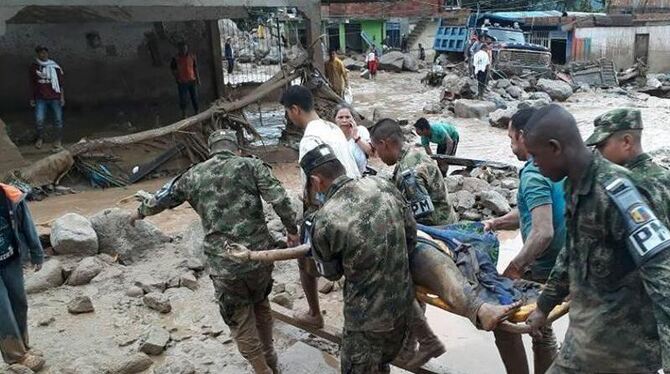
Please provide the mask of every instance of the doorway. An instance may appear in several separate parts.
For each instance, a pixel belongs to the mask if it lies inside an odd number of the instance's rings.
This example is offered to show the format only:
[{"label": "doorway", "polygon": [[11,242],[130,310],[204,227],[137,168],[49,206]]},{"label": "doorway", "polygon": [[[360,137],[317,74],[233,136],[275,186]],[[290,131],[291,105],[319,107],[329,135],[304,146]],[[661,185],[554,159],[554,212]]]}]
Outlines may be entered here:
[{"label": "doorway", "polygon": [[567,41],[566,39],[550,39],[550,48],[552,56],[552,63],[559,65],[563,65],[566,63]]},{"label": "doorway", "polygon": [[364,50],[361,35],[361,24],[357,23],[345,23],[345,28],[346,38],[345,36],[346,44],[346,49],[358,52],[363,52]]},{"label": "doorway", "polygon": [[648,65],[649,38],[649,34],[636,34],[635,37],[634,53],[635,63],[639,59],[643,61],[644,63]]}]

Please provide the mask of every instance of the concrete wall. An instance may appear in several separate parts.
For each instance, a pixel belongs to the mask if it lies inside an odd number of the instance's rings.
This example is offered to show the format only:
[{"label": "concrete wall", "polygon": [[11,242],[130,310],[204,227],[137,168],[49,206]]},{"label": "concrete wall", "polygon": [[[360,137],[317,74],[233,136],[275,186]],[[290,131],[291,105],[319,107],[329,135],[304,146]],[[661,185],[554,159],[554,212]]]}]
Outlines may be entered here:
[{"label": "concrete wall", "polygon": [[636,34],[649,34],[649,72],[670,72],[670,24],[662,26],[616,27],[579,28],[575,30],[572,52],[575,59],[586,60],[604,58],[613,59],[617,68],[627,68],[634,64],[634,46]]},{"label": "concrete wall", "polygon": [[[6,34],[0,37],[0,112],[12,112],[26,110],[30,98],[29,67],[34,58],[34,47],[39,44],[48,45],[52,58],[58,62],[65,72],[65,89],[68,107],[85,111],[100,105],[120,105],[142,102],[154,105],[176,105],[176,86],[170,70],[170,58],[176,53],[175,46],[178,40],[186,40],[198,58],[200,67],[202,103],[206,103],[215,98],[214,73],[209,32],[205,20],[192,22],[140,23],[28,24],[8,24]],[[91,44],[90,39],[100,40]]]}]

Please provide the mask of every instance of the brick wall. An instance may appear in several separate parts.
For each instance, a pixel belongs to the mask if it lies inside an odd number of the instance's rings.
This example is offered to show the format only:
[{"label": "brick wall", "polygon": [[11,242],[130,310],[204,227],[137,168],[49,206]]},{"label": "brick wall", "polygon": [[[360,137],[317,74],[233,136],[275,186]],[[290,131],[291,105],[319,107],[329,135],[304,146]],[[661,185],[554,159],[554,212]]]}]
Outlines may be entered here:
[{"label": "brick wall", "polygon": [[420,17],[437,16],[440,12],[442,0],[395,0],[393,1],[357,3],[344,3],[332,4],[322,7],[322,13],[323,17],[375,18],[402,17]]}]

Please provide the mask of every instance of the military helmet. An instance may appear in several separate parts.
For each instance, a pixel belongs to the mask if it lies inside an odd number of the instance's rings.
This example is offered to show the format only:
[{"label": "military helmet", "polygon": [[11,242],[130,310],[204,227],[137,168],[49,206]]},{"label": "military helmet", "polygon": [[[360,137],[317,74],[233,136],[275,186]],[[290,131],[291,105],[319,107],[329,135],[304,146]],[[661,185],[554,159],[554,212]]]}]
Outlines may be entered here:
[{"label": "military helmet", "polygon": [[643,126],[640,111],[636,109],[626,108],[619,108],[607,112],[597,117],[594,121],[594,133],[586,140],[586,144],[590,146],[600,144],[609,138],[614,132],[629,130],[642,130]]},{"label": "military helmet", "polygon": [[238,144],[236,133],[231,130],[218,129],[211,133],[208,139],[208,146],[210,150],[210,154],[215,154],[217,146],[216,148],[217,143],[222,143],[223,141],[227,141],[232,143],[237,146]]},{"label": "military helmet", "polygon": [[334,160],[338,160],[333,151],[331,147],[326,144],[321,144],[317,146],[317,147],[306,153],[300,161],[300,166],[308,177],[312,171],[318,167],[330,161]]}]

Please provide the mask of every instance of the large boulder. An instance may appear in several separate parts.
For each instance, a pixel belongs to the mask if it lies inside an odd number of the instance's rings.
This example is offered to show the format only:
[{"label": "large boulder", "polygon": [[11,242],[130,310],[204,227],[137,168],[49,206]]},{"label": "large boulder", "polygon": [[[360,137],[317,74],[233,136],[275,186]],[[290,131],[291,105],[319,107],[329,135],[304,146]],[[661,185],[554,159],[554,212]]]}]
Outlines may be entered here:
[{"label": "large boulder", "polygon": [[486,181],[482,179],[471,177],[465,177],[462,182],[462,189],[470,192],[477,195],[483,192],[491,189],[490,184]]},{"label": "large boulder", "polygon": [[567,83],[563,81],[559,80],[551,80],[542,78],[537,81],[536,88],[548,94],[553,100],[560,101],[564,101],[570,97],[573,93],[572,87]]},{"label": "large boulder", "polygon": [[520,87],[514,86],[508,86],[506,89],[506,93],[510,96],[515,99],[519,99],[523,96],[523,92],[524,92]]},{"label": "large boulder", "polygon": [[77,286],[87,284],[100,273],[103,269],[103,262],[95,257],[89,257],[82,260],[77,266],[67,280],[67,284],[74,286]]},{"label": "large boulder", "polygon": [[516,77],[512,77],[510,81],[513,85],[518,87],[525,91],[526,90],[531,87],[531,83],[526,80],[515,76]]},{"label": "large boulder", "polygon": [[55,220],[51,229],[50,242],[54,250],[58,254],[93,255],[98,253],[99,244],[97,235],[92,226],[91,222],[85,217],[75,213],[69,213]]},{"label": "large boulder", "polygon": [[425,104],[423,108],[423,113],[428,114],[437,114],[442,113],[443,109],[442,105],[438,102],[429,102]]},{"label": "large boulder", "polygon": [[540,92],[534,92],[530,94],[529,99],[532,100],[543,100],[547,102],[551,102],[552,100],[550,96],[547,93],[539,91]]},{"label": "large boulder", "polygon": [[473,193],[466,190],[460,190],[455,193],[450,195],[454,209],[459,212],[463,212],[474,207],[475,205],[475,196]]},{"label": "large boulder", "polygon": [[61,286],[64,282],[63,269],[62,264],[57,259],[50,259],[44,263],[42,269],[39,271],[31,274],[26,277],[25,286],[26,292],[29,294],[41,292],[53,288]]},{"label": "large boulder", "polygon": [[500,79],[496,81],[494,82],[496,82],[495,86],[499,88],[504,89],[508,88],[511,84],[510,80],[506,79]]},{"label": "large boulder", "polygon": [[383,54],[379,60],[379,69],[381,70],[397,72],[401,72],[403,69],[405,58],[404,53],[397,51],[393,51]]},{"label": "large boulder", "polygon": [[507,199],[497,192],[492,190],[488,190],[490,191],[485,191],[480,194],[480,203],[483,207],[491,210],[495,214],[499,216],[503,215],[509,212],[511,208]]},{"label": "large boulder", "polygon": [[138,260],[143,256],[146,251],[151,252],[157,248],[170,240],[170,238],[164,234],[155,226],[151,223],[145,220],[136,221],[134,225],[131,222],[132,213],[118,208],[113,208],[102,211],[91,217],[91,223],[98,237],[100,252],[119,256],[119,262],[123,264],[128,264]]},{"label": "large boulder", "polygon": [[462,76],[455,74],[447,74],[443,79],[442,84],[445,92],[452,95],[456,98],[465,98],[467,99],[475,97],[477,92],[477,81],[471,78],[466,76]]},{"label": "large boulder", "polygon": [[403,70],[414,72],[417,72],[419,69],[418,63],[416,59],[413,55],[412,55],[408,53],[404,54],[403,66]]},{"label": "large boulder", "polygon": [[525,100],[518,103],[518,109],[521,110],[531,108],[535,109],[539,109],[545,106],[550,104],[550,99],[549,101],[542,99],[538,99],[536,100]]},{"label": "large boulder", "polygon": [[516,106],[505,109],[499,109],[489,114],[489,124],[494,127],[500,128],[507,129],[510,120],[514,114],[518,111]]},{"label": "large boulder", "polygon": [[481,118],[486,117],[490,113],[496,110],[496,106],[494,103],[486,101],[463,99],[459,99],[454,102],[455,113],[457,117],[466,118]]}]

